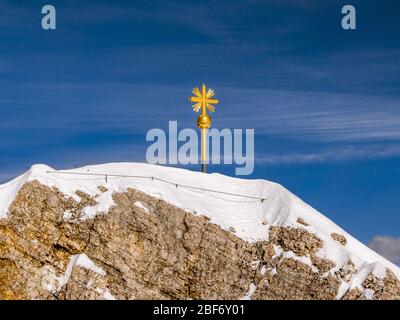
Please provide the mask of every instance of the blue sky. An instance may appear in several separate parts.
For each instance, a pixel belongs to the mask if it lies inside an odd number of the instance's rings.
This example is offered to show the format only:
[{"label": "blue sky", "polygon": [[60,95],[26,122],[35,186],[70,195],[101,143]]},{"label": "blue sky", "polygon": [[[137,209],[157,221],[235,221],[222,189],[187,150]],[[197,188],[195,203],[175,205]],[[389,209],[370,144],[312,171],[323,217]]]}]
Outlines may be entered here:
[{"label": "blue sky", "polygon": [[[249,178],[263,178],[279,182],[364,242],[377,235],[400,237],[400,212],[398,202],[400,186],[400,26],[398,1],[365,0],[361,1],[268,0],[230,1],[12,1],[0,0],[0,171],[0,181],[6,181],[25,171],[34,163],[44,163],[60,168],[115,161],[145,161],[146,131],[156,127],[167,128],[169,120],[178,120],[180,127],[193,127],[196,119],[187,100],[192,87],[205,82],[215,89],[220,100],[213,124],[215,128],[254,128],[256,135],[255,147],[256,163],[254,174]],[[44,31],[41,27],[41,7],[50,3],[57,8],[57,31]],[[357,30],[345,31],[340,27],[342,6],[351,3],[357,8]],[[212,171],[233,174],[233,168],[228,166],[212,166]]]}]

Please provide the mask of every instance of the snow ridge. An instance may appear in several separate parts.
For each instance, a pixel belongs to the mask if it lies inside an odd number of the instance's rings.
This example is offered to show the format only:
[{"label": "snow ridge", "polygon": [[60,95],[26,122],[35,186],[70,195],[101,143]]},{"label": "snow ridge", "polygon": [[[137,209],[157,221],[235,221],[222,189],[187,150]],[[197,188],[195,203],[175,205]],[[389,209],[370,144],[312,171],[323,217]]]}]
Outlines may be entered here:
[{"label": "snow ridge", "polygon": [[[317,252],[318,256],[335,262],[336,266],[332,272],[342,267],[350,257],[359,272],[356,278],[348,286],[353,287],[358,286],[369,272],[382,278],[384,268],[389,268],[400,278],[400,269],[364,245],[342,229],[333,222],[280,185],[266,180],[253,180],[234,178],[218,174],[207,174],[181,169],[138,163],[114,163],[101,165],[89,166],[66,171],[72,173],[81,173],[152,176],[185,185],[195,185],[200,188],[219,190],[230,193],[242,194],[267,199],[263,201],[255,199],[246,199],[229,195],[215,194],[205,191],[173,186],[156,180],[119,177],[108,177],[107,181],[103,176],[67,175],[55,172],[51,167],[44,165],[35,165],[26,173],[7,183],[0,186],[0,219],[7,217],[8,209],[24,183],[35,180],[50,187],[56,187],[65,195],[81,201],[75,191],[80,190],[95,198],[98,204],[84,209],[84,219],[89,219],[100,213],[106,213],[115,204],[111,195],[115,192],[123,192],[130,188],[134,188],[192,213],[208,216],[211,222],[219,225],[226,230],[235,230],[235,235],[247,241],[253,242],[268,239],[268,230],[271,225],[286,227],[304,228],[324,241],[324,246]],[[332,233],[342,234],[348,240],[344,246],[331,238]],[[299,224],[299,217],[308,225]],[[134,204],[141,207],[142,203]]]}]

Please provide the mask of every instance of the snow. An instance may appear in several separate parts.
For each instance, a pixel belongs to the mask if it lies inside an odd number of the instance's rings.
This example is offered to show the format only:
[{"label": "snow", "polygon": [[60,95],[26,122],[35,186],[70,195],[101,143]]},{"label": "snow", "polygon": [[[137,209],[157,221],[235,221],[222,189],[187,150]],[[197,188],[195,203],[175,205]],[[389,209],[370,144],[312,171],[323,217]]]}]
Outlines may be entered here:
[{"label": "snow", "polygon": [[117,300],[106,287],[105,289],[102,288],[95,288],[95,290],[97,293],[102,295],[105,301],[106,300]]},{"label": "snow", "polygon": [[277,274],[277,270],[275,266],[274,269],[273,267],[270,273],[272,275],[273,275]]},{"label": "snow", "polygon": [[[63,286],[67,284],[70,278],[72,273],[75,266],[80,266],[104,276],[106,274],[104,270],[96,265],[86,254],[82,253],[83,254],[79,254],[71,256],[69,262],[63,275],[57,276],[53,267],[47,265],[43,267],[42,272],[42,286],[46,288],[50,292],[56,292],[62,289]],[[109,298],[112,296],[108,291],[103,293]]]},{"label": "snow", "polygon": [[[381,262],[368,263],[363,261],[357,269],[359,271],[354,275],[349,283],[343,282],[341,283],[337,297],[339,299],[345,294],[347,290],[350,290],[356,288],[362,289],[363,288],[362,284],[369,274],[372,273],[378,278],[384,278],[385,274],[386,274],[385,265]],[[399,276],[398,272],[398,268],[389,268],[398,276]],[[364,290],[365,294],[368,294],[365,292]]]},{"label": "snow", "polygon": [[[266,180],[254,180],[234,178],[218,174],[207,174],[181,169],[138,163],[113,163],[66,170],[67,174],[48,172],[56,170],[45,165],[35,165],[25,174],[5,184],[0,186],[0,218],[6,218],[9,208],[20,188],[25,182],[36,180],[50,187],[56,187],[67,196],[79,201],[81,199],[74,193],[79,190],[96,198],[97,205],[85,208],[82,219],[89,219],[100,213],[106,214],[114,204],[112,196],[113,192],[123,192],[131,187],[190,212],[204,215],[210,218],[211,222],[219,225],[226,230],[236,230],[235,235],[250,242],[268,239],[268,230],[270,225],[303,228],[315,234],[324,241],[324,247],[318,251],[317,255],[332,260],[336,265],[336,270],[341,267],[351,258],[358,272],[355,282],[360,282],[370,272],[379,277],[384,276],[385,267],[389,268],[400,278],[400,269],[358,241],[326,217],[280,185]],[[267,200],[251,199],[176,186],[150,177],[161,179],[179,184],[262,198]],[[330,237],[333,232],[343,235],[348,240],[345,248]],[[310,265],[309,259],[296,256],[290,252],[285,254]],[[105,175],[133,175],[141,177],[108,177],[106,182]],[[296,221],[300,217],[310,226],[302,226]],[[101,174],[99,176],[72,175],[73,173]],[[102,186],[108,189],[104,193],[98,189]],[[135,206],[144,207],[140,202],[136,202]],[[279,252],[277,246],[275,252]]]},{"label": "snow", "polygon": [[72,218],[72,212],[70,210],[66,210],[68,211],[65,211],[63,215],[63,219],[68,220]]},{"label": "snow", "polygon": [[136,206],[142,209],[146,212],[149,213],[149,210],[139,201],[137,201],[133,204]]},{"label": "snow", "polygon": [[71,276],[73,269],[76,264],[77,260],[78,260],[80,255],[75,255],[71,257],[68,265],[65,272],[63,273],[65,274],[60,277],[58,277],[58,290],[59,290],[66,284],[67,284]]},{"label": "snow", "polygon": [[311,268],[313,272],[318,273],[319,271],[312,263],[310,258],[307,256],[298,256],[292,251],[284,251],[282,255],[283,258],[296,260],[304,264],[305,264]]},{"label": "snow", "polygon": [[282,248],[276,245],[273,245],[274,251],[275,254],[272,257],[272,259],[274,259],[278,257],[282,254],[283,254],[283,250],[281,249]]},{"label": "snow", "polygon": [[251,270],[256,270],[258,267],[261,261],[259,260],[255,260],[257,261],[252,261],[250,265],[250,267],[253,269]]},{"label": "snow", "polygon": [[80,255],[75,255],[71,257],[69,262],[65,271],[61,276],[57,276],[54,267],[49,265],[45,265],[41,270],[42,276],[41,282],[42,280],[42,287],[46,288],[47,291],[54,293],[61,290],[64,285],[67,284],[71,276],[74,267]]},{"label": "snow", "polygon": [[76,266],[80,266],[97,273],[101,275],[106,275],[105,271],[101,268],[95,265],[95,263],[85,254],[80,254],[75,264]]},{"label": "snow", "polygon": [[0,219],[5,218],[6,218],[8,210],[10,206],[14,200],[19,190],[26,181],[26,176],[30,175],[27,173],[25,174],[20,176],[9,182],[2,185],[0,185]]},{"label": "snow", "polygon": [[257,288],[255,284],[253,283],[251,283],[249,287],[249,289],[247,293],[246,292],[245,296],[240,299],[241,300],[251,300],[252,295],[253,295]]},{"label": "snow", "polygon": [[267,270],[267,267],[264,265],[263,265],[260,270],[260,274],[263,275],[264,275]]},{"label": "snow", "polygon": [[40,273],[41,271],[41,286],[47,290],[48,291],[53,293],[57,291],[61,288],[58,284],[62,282],[62,277],[58,277],[56,276],[56,272],[53,267],[49,265],[46,265],[41,268]]},{"label": "snow", "polygon": [[[42,270],[42,286],[50,292],[56,292],[62,289],[63,286],[67,284],[70,278],[72,273],[75,266],[79,266],[85,268],[103,276],[106,275],[105,271],[101,268],[95,265],[95,264],[86,254],[82,253],[83,254],[72,255],[64,273],[64,274],[60,276],[56,276],[54,268],[50,266],[45,266]],[[106,287],[105,289],[99,288],[95,288],[96,292],[102,295],[105,300],[117,300]],[[92,285],[92,281],[90,279],[86,286],[89,287]]]},{"label": "snow", "polygon": [[374,295],[374,291],[371,289],[365,289],[365,296],[367,300],[372,300]]}]

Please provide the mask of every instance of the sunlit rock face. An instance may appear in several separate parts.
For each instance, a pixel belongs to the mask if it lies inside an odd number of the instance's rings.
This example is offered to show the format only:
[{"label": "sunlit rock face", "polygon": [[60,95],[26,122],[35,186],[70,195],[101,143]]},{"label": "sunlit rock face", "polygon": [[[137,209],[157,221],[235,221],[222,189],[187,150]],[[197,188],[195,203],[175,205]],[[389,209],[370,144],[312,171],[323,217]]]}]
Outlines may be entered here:
[{"label": "sunlit rock face", "polygon": [[[114,205],[110,209],[91,218],[84,217],[84,210],[98,204],[98,199],[78,190],[79,201],[37,181],[30,181],[21,187],[9,210],[8,216],[0,220],[0,299],[268,299],[400,299],[400,281],[391,270],[387,269],[385,274],[380,278],[373,274],[366,275],[361,283],[352,280],[359,274],[350,257],[339,268],[333,261],[319,257],[317,252],[325,243],[318,236],[306,230],[307,221],[302,220],[298,227],[269,226],[268,236],[266,241],[248,242],[236,236],[234,230],[224,230],[200,213],[191,213],[132,188],[120,193],[113,192]],[[344,246],[347,238],[336,233],[333,237]],[[106,187],[100,187],[99,194],[107,192]]]}]

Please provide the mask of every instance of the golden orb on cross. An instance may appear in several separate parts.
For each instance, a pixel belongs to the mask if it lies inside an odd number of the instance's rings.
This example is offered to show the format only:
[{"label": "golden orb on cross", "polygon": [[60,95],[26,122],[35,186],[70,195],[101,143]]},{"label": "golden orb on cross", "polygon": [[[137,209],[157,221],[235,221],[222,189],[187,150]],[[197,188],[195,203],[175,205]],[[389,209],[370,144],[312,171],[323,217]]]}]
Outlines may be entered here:
[{"label": "golden orb on cross", "polygon": [[200,115],[197,119],[197,126],[201,129],[209,129],[211,126],[211,117],[207,114],[203,115]]},{"label": "golden orb on cross", "polygon": [[195,112],[199,112],[201,108],[201,113],[197,119],[197,126],[201,129],[202,135],[202,172],[206,173],[207,153],[207,131],[211,126],[212,122],[211,117],[207,114],[207,110],[212,112],[216,111],[214,105],[218,104],[220,100],[213,98],[215,94],[214,90],[209,88],[207,91],[205,84],[203,84],[200,91],[198,87],[196,87],[192,90],[193,96],[189,97],[189,101],[194,102],[193,109]]}]

